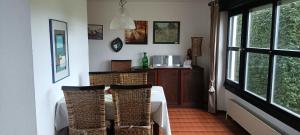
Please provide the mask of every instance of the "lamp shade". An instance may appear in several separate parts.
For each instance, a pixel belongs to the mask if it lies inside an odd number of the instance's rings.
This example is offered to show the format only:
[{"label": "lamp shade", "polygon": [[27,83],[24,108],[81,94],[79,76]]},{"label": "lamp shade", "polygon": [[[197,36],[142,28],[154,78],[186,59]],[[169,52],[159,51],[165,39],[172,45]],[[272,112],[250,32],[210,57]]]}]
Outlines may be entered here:
[{"label": "lamp shade", "polygon": [[135,24],[133,20],[129,15],[128,11],[127,11],[124,7],[119,9],[119,13],[113,18],[110,24],[110,29],[122,30],[125,29],[136,29]]}]

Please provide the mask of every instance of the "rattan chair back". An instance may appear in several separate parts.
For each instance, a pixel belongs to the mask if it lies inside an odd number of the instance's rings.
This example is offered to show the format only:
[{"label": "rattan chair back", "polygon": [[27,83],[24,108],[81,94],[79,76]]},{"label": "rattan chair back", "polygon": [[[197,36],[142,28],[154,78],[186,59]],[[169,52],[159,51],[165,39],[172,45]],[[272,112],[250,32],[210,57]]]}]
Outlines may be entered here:
[{"label": "rattan chair back", "polygon": [[151,121],[150,123],[151,104],[150,100],[151,96],[151,85],[112,85],[111,87],[113,91],[113,101],[115,109],[115,134],[118,135],[148,135],[152,134]]},{"label": "rattan chair back", "polygon": [[123,73],[119,73],[119,78],[115,80],[118,80],[119,82],[119,84],[130,85],[142,85],[147,84],[147,72],[121,72]]},{"label": "rattan chair back", "polygon": [[106,135],[105,114],[104,90],[104,85],[100,85],[102,86],[87,86],[83,87],[63,86],[62,88],[65,98],[68,112],[68,116],[69,128],[70,135]]},{"label": "rattan chair back", "polygon": [[117,84],[119,82],[118,79],[118,73],[110,72],[103,72],[99,73],[97,72],[95,73],[90,73],[90,84],[91,86],[98,85],[108,85]]}]

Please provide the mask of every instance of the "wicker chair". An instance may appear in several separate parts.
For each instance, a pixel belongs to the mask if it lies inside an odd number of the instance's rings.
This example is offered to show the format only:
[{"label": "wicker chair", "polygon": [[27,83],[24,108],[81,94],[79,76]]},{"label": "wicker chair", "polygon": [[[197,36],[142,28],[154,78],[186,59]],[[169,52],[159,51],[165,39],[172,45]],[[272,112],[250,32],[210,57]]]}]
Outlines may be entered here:
[{"label": "wicker chair", "polygon": [[150,99],[151,93],[151,85],[112,85],[111,87],[113,91],[113,99],[115,110],[115,135],[151,135],[152,133],[152,125],[150,121],[151,105]]},{"label": "wicker chair", "polygon": [[118,83],[119,81],[115,79],[119,79],[115,76],[118,76],[118,74],[113,72],[91,72],[90,75],[90,84],[91,86],[98,85],[109,85]]},{"label": "wicker chair", "polygon": [[98,86],[87,86],[83,87],[63,86],[62,88],[65,98],[68,112],[69,134],[72,135],[106,135],[105,113],[104,92],[104,85]]},{"label": "wicker chair", "polygon": [[119,84],[130,85],[140,85],[147,84],[147,72],[120,72],[119,74],[119,78],[114,80],[120,81],[119,82]]}]

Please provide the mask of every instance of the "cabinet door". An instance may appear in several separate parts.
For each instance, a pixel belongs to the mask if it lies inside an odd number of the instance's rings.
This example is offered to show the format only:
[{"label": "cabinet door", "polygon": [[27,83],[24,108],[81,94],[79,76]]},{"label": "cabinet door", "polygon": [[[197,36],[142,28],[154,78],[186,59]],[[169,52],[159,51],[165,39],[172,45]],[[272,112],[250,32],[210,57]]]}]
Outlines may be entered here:
[{"label": "cabinet door", "polygon": [[163,87],[166,98],[168,105],[178,105],[179,98],[179,70],[177,69],[158,69],[157,72],[158,85],[162,86]]},{"label": "cabinet door", "polygon": [[203,75],[201,71],[197,70],[192,70],[184,69],[186,70],[181,70],[181,92],[183,99],[181,99],[181,101],[182,105],[187,106],[197,106],[199,107],[203,105],[202,103],[203,97],[203,87],[202,89],[203,81]]},{"label": "cabinet door", "polygon": [[152,86],[157,85],[157,70],[156,69],[152,69],[148,71],[147,80],[149,85],[150,83]]}]

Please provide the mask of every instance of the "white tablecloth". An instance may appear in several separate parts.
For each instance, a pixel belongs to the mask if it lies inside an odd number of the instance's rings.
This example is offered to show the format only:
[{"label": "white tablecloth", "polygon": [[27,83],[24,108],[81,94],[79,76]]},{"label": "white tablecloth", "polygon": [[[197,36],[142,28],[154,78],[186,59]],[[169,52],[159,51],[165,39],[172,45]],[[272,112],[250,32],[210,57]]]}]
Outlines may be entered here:
[{"label": "white tablecloth", "polygon": [[[169,120],[167,105],[163,89],[161,86],[153,86],[151,89],[151,113],[152,117],[151,117],[163,130],[164,135],[171,135],[171,132]],[[56,105],[55,116],[55,127],[57,131],[58,131],[68,126],[68,116],[66,104],[64,98],[62,98],[62,99],[58,101]],[[111,120],[115,119],[114,118],[114,112],[111,94],[106,94],[105,97],[105,101],[106,119]]]}]

